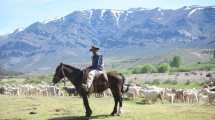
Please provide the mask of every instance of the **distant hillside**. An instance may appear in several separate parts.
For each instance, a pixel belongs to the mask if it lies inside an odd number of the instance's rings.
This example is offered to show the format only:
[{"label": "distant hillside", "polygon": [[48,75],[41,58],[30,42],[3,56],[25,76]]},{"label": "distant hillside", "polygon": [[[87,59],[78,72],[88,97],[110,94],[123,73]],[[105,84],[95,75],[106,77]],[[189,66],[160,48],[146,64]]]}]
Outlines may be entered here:
[{"label": "distant hillside", "polygon": [[207,52],[212,50],[210,49],[172,49],[172,51],[161,53],[157,55],[150,56],[144,57],[145,56],[129,58],[125,59],[116,59],[116,58],[109,62],[109,69],[115,69],[128,72],[129,68],[133,68],[146,64],[157,64],[168,63],[172,60],[174,56],[180,56],[182,61],[181,65],[183,66],[196,68],[192,65],[196,65],[196,67],[201,66],[196,64],[208,65],[207,66],[211,64],[211,65],[215,66],[215,60],[213,59],[212,58],[212,54],[211,54]]},{"label": "distant hillside", "polygon": [[13,75],[19,75],[23,73],[13,71],[9,71],[4,69],[1,67],[0,68],[0,77],[2,76],[6,76],[10,75],[8,76]]},{"label": "distant hillside", "polygon": [[6,71],[1,68],[0,69],[0,75],[5,75],[6,73],[4,72]]},{"label": "distant hillside", "polygon": [[176,10],[155,8],[155,9],[136,8],[125,10],[97,9],[78,11],[73,12],[70,14],[58,19],[44,22],[35,22],[23,30],[19,29],[15,30],[12,34],[0,37],[0,64],[4,64],[4,67],[11,70],[15,70],[25,72],[40,71],[49,71],[56,67],[57,64],[62,61],[72,64],[85,63],[91,59],[88,50],[91,45],[96,45],[102,48],[102,51],[108,59],[112,57],[122,59],[132,58],[131,57],[144,59],[163,54],[178,48],[215,48],[215,7],[213,6],[204,7],[198,6],[186,6]]}]

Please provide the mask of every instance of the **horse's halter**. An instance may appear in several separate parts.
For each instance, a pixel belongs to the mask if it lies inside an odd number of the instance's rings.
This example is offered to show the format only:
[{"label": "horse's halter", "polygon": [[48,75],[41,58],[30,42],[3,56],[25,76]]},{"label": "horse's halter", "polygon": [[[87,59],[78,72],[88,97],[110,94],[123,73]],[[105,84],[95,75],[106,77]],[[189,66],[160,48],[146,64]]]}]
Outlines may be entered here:
[{"label": "horse's halter", "polygon": [[64,70],[63,69],[63,67],[64,67],[62,63],[61,71],[63,75],[63,81],[66,82],[65,76],[66,77]]}]

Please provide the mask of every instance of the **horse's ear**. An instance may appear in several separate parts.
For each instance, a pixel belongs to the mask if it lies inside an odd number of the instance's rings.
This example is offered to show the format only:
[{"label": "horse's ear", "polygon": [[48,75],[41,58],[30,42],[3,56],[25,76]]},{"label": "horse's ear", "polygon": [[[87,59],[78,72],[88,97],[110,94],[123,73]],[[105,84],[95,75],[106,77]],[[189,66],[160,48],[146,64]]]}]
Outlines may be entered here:
[{"label": "horse's ear", "polygon": [[60,66],[64,64],[62,63],[61,61]]}]

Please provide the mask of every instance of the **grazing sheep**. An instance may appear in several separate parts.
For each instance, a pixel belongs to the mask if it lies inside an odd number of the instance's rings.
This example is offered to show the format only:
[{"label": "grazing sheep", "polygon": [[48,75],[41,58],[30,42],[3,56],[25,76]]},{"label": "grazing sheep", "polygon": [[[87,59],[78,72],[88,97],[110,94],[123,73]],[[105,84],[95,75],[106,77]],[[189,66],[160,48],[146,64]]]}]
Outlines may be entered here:
[{"label": "grazing sheep", "polygon": [[146,101],[154,103],[159,99],[160,99],[163,104],[162,93],[163,92],[159,89],[141,89],[140,92],[141,96],[143,96]]},{"label": "grazing sheep", "polygon": [[185,103],[192,103],[197,102],[198,103],[199,102],[198,97],[198,91],[194,90],[195,89],[191,90],[187,89],[189,90],[185,90],[183,93],[183,98]]},{"label": "grazing sheep", "polygon": [[170,89],[165,89],[163,93],[163,95],[164,99],[165,99],[172,103],[173,104],[175,100],[176,92],[175,94],[174,90]]},{"label": "grazing sheep", "polygon": [[63,88],[66,92],[66,94],[67,92],[69,96],[73,96],[71,95],[76,96],[78,95],[77,89],[76,91],[76,88],[72,87],[71,87],[63,87]]},{"label": "grazing sheep", "polygon": [[7,89],[3,86],[1,86],[0,89],[0,95],[4,95],[6,90]]},{"label": "grazing sheep", "polygon": [[100,93],[94,93],[95,97],[99,98],[100,97],[108,96],[112,96],[111,90],[109,89],[106,90]]},{"label": "grazing sheep", "polygon": [[110,89],[108,89],[103,92],[104,94],[104,96],[112,96],[112,93]]},{"label": "grazing sheep", "polygon": [[199,100],[199,104],[200,102],[204,103],[208,103],[208,96],[200,92],[198,96]]},{"label": "grazing sheep", "polygon": [[126,96],[130,99],[134,100],[134,99],[140,95],[140,91],[141,87],[135,85],[131,85],[133,86],[130,86],[128,92],[124,95]]},{"label": "grazing sheep", "polygon": [[44,85],[40,85],[34,86],[29,84],[21,85],[12,85],[6,84],[8,85],[1,86],[0,89],[0,93],[1,95],[18,96],[62,96],[64,95],[62,91],[58,87],[54,86]]},{"label": "grazing sheep", "polygon": [[175,93],[175,101],[178,102],[184,102],[183,95],[184,90],[182,89],[177,89],[179,90],[176,89],[172,91]]},{"label": "grazing sheep", "polygon": [[211,91],[207,88],[203,88],[201,91],[201,92],[206,93],[208,97],[208,101],[210,105],[214,105],[215,95],[215,91]]},{"label": "grazing sheep", "polygon": [[136,98],[136,93],[134,92],[127,92],[126,95],[127,98],[133,100]]},{"label": "grazing sheep", "polygon": [[215,81],[212,81],[210,82],[205,86],[208,87],[210,91],[215,91]]}]

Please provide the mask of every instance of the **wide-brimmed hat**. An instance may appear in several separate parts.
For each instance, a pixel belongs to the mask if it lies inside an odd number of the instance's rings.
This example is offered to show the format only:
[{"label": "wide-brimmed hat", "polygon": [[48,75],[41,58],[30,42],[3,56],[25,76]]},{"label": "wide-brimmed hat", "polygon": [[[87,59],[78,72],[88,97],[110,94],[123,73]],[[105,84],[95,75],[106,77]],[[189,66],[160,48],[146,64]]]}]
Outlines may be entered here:
[{"label": "wide-brimmed hat", "polygon": [[97,47],[93,46],[88,50],[91,51],[98,51],[100,49]]}]

